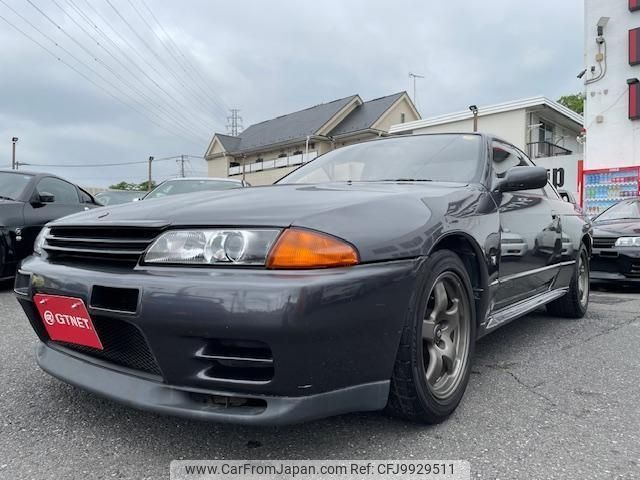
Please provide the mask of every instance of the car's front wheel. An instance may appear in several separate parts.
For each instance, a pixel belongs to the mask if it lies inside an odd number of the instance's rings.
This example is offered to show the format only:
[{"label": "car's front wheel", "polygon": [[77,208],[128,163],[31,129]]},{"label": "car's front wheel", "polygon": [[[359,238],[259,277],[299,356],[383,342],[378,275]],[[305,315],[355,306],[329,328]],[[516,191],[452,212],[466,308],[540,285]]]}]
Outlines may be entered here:
[{"label": "car's front wheel", "polygon": [[415,307],[410,310],[403,332],[391,381],[390,397],[387,409],[393,414],[407,419],[429,423],[438,423],[447,418],[459,404],[468,383],[475,338],[475,313],[470,278],[464,265],[456,254],[447,250],[440,250],[431,255],[424,265],[424,277],[416,293]]}]

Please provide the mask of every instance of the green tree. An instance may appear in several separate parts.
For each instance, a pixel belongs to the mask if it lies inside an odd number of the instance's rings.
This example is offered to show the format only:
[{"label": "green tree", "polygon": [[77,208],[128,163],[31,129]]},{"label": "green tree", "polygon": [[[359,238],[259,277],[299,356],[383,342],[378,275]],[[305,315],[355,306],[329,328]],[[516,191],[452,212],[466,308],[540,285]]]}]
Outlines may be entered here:
[{"label": "green tree", "polygon": [[[148,181],[141,182],[140,184],[135,183],[131,183],[124,181],[119,182],[119,183],[109,186],[109,189],[114,190],[123,190],[146,191],[148,188]],[[151,183],[151,189],[155,188],[157,182],[153,181]]]},{"label": "green tree", "polygon": [[584,101],[585,99],[583,93],[572,94],[563,96],[559,98],[557,102],[572,110],[582,115],[584,111]]},{"label": "green tree", "polygon": [[151,182],[151,186],[152,187],[148,188],[149,183],[148,181],[144,181],[137,185],[137,190],[144,191],[150,190],[154,189],[157,185],[155,181],[152,180]]}]

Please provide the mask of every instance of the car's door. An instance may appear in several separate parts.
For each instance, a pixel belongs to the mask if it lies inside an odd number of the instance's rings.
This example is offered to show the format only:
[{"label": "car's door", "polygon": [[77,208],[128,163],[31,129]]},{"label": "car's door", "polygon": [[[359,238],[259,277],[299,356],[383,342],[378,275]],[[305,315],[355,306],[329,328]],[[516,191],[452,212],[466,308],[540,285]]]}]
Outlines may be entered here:
[{"label": "car's door", "polygon": [[[554,266],[561,256],[562,248],[562,237],[560,216],[556,215],[551,201],[544,189],[525,190],[496,194],[499,211],[501,234],[501,255],[499,263],[499,285],[495,297],[495,308],[498,309],[547,290],[558,271]],[[523,152],[512,145],[494,140],[491,147],[492,158],[493,182],[497,182],[504,177],[509,169],[516,166],[529,166],[533,165]]]},{"label": "car's door", "polygon": [[[21,258],[31,253],[35,238],[42,227],[48,222],[58,218],[84,210],[86,207],[80,203],[79,195],[75,185],[58,178],[52,177],[43,177],[36,184],[30,202],[26,204],[24,212],[25,224],[23,231],[22,251]],[[40,197],[43,195],[53,195],[53,202],[42,202]]]}]

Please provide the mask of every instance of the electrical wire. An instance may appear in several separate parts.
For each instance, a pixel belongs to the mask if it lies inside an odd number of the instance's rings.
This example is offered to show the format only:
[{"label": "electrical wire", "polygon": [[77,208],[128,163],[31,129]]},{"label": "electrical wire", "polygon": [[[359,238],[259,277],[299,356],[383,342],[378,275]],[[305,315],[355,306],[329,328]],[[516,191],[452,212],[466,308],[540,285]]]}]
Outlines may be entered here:
[{"label": "electrical wire", "polygon": [[[159,27],[175,50],[183,59],[188,67],[196,74],[195,77],[199,78],[201,82],[201,86],[208,90],[209,84],[203,73],[201,68],[198,67],[197,63],[194,64],[189,57],[184,54],[184,53],[169,34],[164,27],[159,21],[148,5],[145,0],[140,0],[142,4]],[[226,112],[230,109],[221,98],[220,98],[212,91],[211,93],[214,98],[218,97],[222,105],[224,111]]]},{"label": "electrical wire", "polygon": [[[110,37],[113,36],[127,46],[129,52],[133,52],[158,78],[166,78],[166,75],[161,74],[152,63],[149,62],[127,38],[118,31],[88,0],[83,0],[87,7],[109,28],[111,35],[107,35],[73,0],[67,0],[75,9],[85,17],[101,35],[105,39],[140,71],[144,77],[150,81],[166,95],[168,100],[170,100],[180,109],[184,109],[200,117],[206,123],[214,123],[207,113],[206,117],[198,108],[191,107],[189,101],[181,90],[169,83],[168,87],[172,89],[183,100],[180,100],[174,95],[170,93],[164,88],[143,68],[127,54],[127,52]],[[200,101],[196,105],[201,106]]]},{"label": "electrical wire", "polygon": [[[149,120],[150,122],[174,136],[190,143],[199,143],[182,136],[160,124],[143,112],[114,94],[102,85],[66,61],[6,18],[0,15],[2,20],[21,34],[44,50],[63,64],[81,76],[95,86],[120,103],[130,108]],[[117,89],[112,83],[102,77],[99,73],[87,66],[73,55],[45,34],[36,28],[39,33],[49,40],[79,63],[84,65],[88,69],[98,76],[104,82]],[[0,2],[12,9],[4,0],[0,0]],[[27,19],[26,22],[33,26]]]},{"label": "electrical wire", "polygon": [[[126,85],[138,95],[159,110],[169,116],[170,122],[179,126],[189,132],[197,132],[203,125],[193,124],[180,110],[171,110],[153,99],[148,94],[136,87],[134,83],[136,80],[145,88],[145,84],[139,81],[137,77],[130,68],[126,65],[101,43],[89,32],[55,0],[51,0],[76,26],[130,74],[129,78],[124,78],[114,70],[107,67],[104,61],[100,60],[100,63],[106,68],[124,84]],[[206,138],[210,133],[207,132],[202,135]],[[178,121],[176,117],[180,117],[182,121]]]},{"label": "electrical wire", "polygon": [[[151,47],[131,24],[113,4],[110,0],[105,0],[108,5],[112,8],[117,15],[127,26],[131,31],[146,48],[154,57],[174,78],[185,90],[185,92],[189,92],[197,101],[202,102],[202,97],[192,90],[188,88],[180,78],[179,78],[171,67],[167,65]],[[222,115],[226,115],[225,111]]]},{"label": "electrical wire", "polygon": [[[31,5],[53,25],[67,37],[77,45],[91,58],[118,79],[122,84],[131,89],[130,84],[109,66],[70,34],[41,9],[30,0],[26,1]],[[150,111],[150,113],[154,115],[162,121],[167,122],[175,128],[181,129],[183,134],[188,137],[194,134],[193,128],[185,127],[175,121],[170,112],[168,119],[156,112]],[[125,92],[121,92],[143,108],[146,108],[144,104]],[[143,98],[148,99],[148,97],[137,89],[133,88],[134,92]],[[55,0],[51,0],[67,15],[66,11],[59,6]],[[39,31],[33,24],[32,27]],[[202,133],[202,138],[207,138]],[[15,13],[24,18],[14,10]],[[45,35],[40,31],[41,34]]]}]

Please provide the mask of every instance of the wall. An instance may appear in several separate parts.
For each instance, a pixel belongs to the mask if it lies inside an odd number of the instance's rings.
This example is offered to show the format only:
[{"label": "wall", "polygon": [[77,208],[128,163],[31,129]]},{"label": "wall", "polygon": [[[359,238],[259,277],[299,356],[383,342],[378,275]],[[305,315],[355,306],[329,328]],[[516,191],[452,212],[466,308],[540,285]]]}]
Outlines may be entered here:
[{"label": "wall", "polygon": [[578,154],[566,155],[551,157],[538,158],[534,160],[534,163],[547,169],[551,183],[559,189],[563,189],[572,192],[576,198],[580,198],[578,191],[578,167],[579,163],[582,159],[582,155]]},{"label": "wall", "polygon": [[[628,29],[640,27],[640,12],[629,12],[627,0],[585,0],[585,67],[596,65],[595,56],[597,52],[596,37],[596,25],[600,17],[611,17],[604,30],[607,48],[607,73],[600,81],[586,86],[585,125],[587,132],[587,138],[585,154],[585,169],[620,167],[640,164],[640,121],[632,121],[628,119],[628,87],[625,81],[629,78],[640,78],[640,66],[631,67],[628,62]],[[597,123],[596,115],[603,115],[603,123]],[[584,78],[590,78],[589,72]]]},{"label": "wall", "polygon": [[[248,173],[245,174],[245,180],[249,182],[252,186],[264,185],[268,185],[272,184],[279,179],[288,173],[292,171],[298,167],[283,167],[285,168],[280,168],[258,172]],[[231,177],[237,179],[243,178],[241,175]]]},{"label": "wall", "polygon": [[374,126],[376,129],[388,132],[391,126],[401,123],[401,114],[405,113],[405,123],[421,119],[413,113],[413,110],[404,96],[402,100],[389,110],[383,117],[378,120]]},{"label": "wall", "polygon": [[[501,138],[526,151],[526,140],[525,136],[526,128],[526,117],[524,109],[478,117],[478,131],[489,134],[494,134]],[[468,119],[440,125],[415,129],[412,133],[438,133],[469,132],[473,132],[473,119]]]}]

